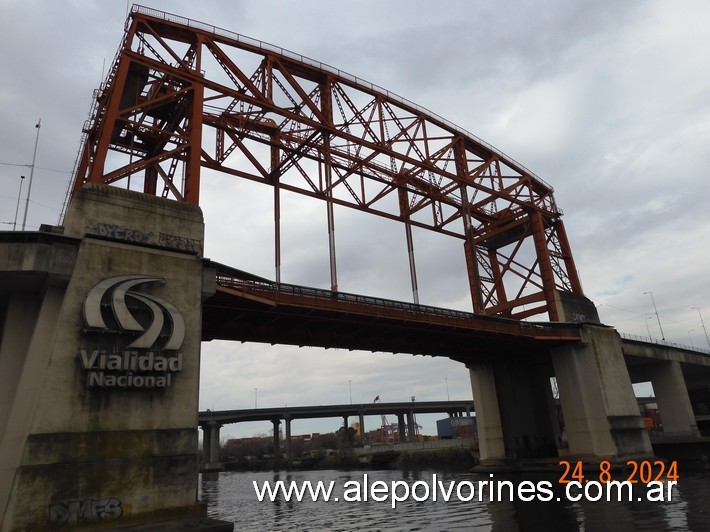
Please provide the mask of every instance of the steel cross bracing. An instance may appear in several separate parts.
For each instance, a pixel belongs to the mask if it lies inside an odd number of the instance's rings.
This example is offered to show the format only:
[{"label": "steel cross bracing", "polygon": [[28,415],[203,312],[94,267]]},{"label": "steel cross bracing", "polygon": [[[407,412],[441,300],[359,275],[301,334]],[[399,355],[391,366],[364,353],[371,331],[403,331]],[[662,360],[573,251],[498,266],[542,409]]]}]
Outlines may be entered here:
[{"label": "steel cross bracing", "polygon": [[553,321],[559,319],[554,291],[582,292],[552,188],[524,167],[466,131],[412,103],[333,68],[261,42],[194,21],[135,5],[126,25],[125,37],[87,125],[73,186],[74,192],[88,181],[111,184],[198,205],[201,167],[273,186],[274,198],[276,282],[280,281],[280,198],[283,190],[326,201],[330,252],[331,290],[338,290],[333,206],[345,206],[403,223],[408,250],[414,302],[418,297],[412,228],[423,228],[463,241],[474,312],[521,318],[544,313]]}]

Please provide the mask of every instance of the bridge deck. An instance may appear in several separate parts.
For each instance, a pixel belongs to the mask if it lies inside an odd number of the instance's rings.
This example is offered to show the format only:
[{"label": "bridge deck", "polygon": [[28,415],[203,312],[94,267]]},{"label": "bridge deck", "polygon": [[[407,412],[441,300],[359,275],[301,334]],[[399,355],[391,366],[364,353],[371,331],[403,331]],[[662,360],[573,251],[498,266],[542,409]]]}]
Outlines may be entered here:
[{"label": "bridge deck", "polygon": [[450,357],[464,362],[483,357],[497,357],[503,353],[525,357],[546,352],[550,345],[580,340],[579,325],[564,323],[534,323],[379,298],[273,282],[217,264],[217,292],[203,304],[203,340],[220,339],[391,352]]}]

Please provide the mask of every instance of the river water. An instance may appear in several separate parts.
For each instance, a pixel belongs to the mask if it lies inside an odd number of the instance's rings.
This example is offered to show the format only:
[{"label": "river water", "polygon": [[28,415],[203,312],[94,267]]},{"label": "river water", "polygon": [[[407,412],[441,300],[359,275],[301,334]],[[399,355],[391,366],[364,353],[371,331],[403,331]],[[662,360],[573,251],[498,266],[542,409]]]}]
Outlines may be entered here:
[{"label": "river water", "polygon": [[[500,474],[457,473],[448,471],[410,470],[342,471],[333,470],[264,472],[226,472],[202,476],[200,482],[200,499],[206,503],[209,516],[234,522],[236,530],[409,530],[554,531],[710,531],[710,473],[682,474],[671,493],[671,501],[662,502],[638,501],[637,496],[647,492],[633,492],[633,502],[571,501],[565,497],[564,487],[558,483],[559,475],[543,474],[508,475]],[[551,493],[537,492],[544,500],[510,502],[505,489],[502,498],[491,503],[485,495],[480,503],[476,492],[474,499],[466,502],[457,499],[455,489],[448,502],[442,501],[442,491],[435,502],[431,496],[420,502],[413,499],[397,503],[393,509],[391,497],[380,503],[369,498],[366,502],[355,487],[380,481],[391,487],[393,482],[404,481],[409,486],[416,486],[416,497],[423,500],[427,494],[425,484],[436,487],[439,481],[446,490],[452,481],[461,487],[462,499],[470,498],[469,486],[481,486],[480,482],[506,481],[518,487],[521,482],[539,483],[551,486]],[[302,482],[334,481],[332,494],[338,501],[312,501],[309,494],[300,502],[286,502],[281,495],[274,501],[259,501],[253,485],[254,480],[261,490],[266,480],[273,485],[280,480]],[[401,483],[396,492],[402,496],[406,488]],[[360,502],[351,501],[359,496]]]}]

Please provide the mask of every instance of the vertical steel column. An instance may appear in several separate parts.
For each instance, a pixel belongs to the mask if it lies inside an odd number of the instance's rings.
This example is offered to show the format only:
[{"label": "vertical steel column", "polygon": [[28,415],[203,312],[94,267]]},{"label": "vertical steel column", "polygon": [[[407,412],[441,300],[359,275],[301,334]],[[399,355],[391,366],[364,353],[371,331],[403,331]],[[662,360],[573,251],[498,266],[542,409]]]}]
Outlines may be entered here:
[{"label": "vertical steel column", "polygon": [[583,294],[582,284],[577,271],[564,225],[561,219],[558,219],[555,223],[554,228],[564,259],[565,266],[571,289],[573,293]]},{"label": "vertical steel column", "polygon": [[[498,301],[497,302],[499,306],[508,303],[507,295],[503,281],[503,274],[500,267],[500,263],[498,259],[497,252],[495,249],[488,249],[488,259],[494,279],[494,287]],[[510,317],[513,308],[507,308],[503,313]]]},{"label": "vertical steel column", "polygon": [[410,222],[408,197],[406,189],[401,185],[398,190],[400,214],[404,221],[406,236],[410,275],[414,303],[419,305],[418,288],[414,250],[411,224]]},{"label": "vertical steel column", "polygon": [[556,287],[554,277],[545,231],[544,222],[541,211],[536,210],[529,213],[529,217],[531,221],[533,239],[539,266],[544,295],[550,321],[559,321],[559,314],[556,303],[555,292]]},{"label": "vertical steel column", "polygon": [[[476,247],[473,241],[473,229],[471,223],[471,216],[466,183],[460,186],[461,196],[461,206],[465,237],[464,248],[473,312],[481,314],[484,310],[483,306],[482,285],[478,268],[476,253]],[[457,175],[463,180],[468,177],[468,166],[463,138],[459,138],[454,144],[454,156]]]},{"label": "vertical steel column", "polygon": [[[130,67],[131,61],[128,57],[122,54],[119,60],[117,71],[112,84],[108,89],[110,94],[105,105],[105,112],[99,132],[99,137],[94,145],[89,138],[84,146],[84,150],[90,150],[94,147],[93,158],[90,154],[87,158],[82,157],[82,165],[84,161],[88,165],[86,179],[90,182],[102,182],[106,157],[108,153],[112,135],[120,114],[120,107],[121,99]],[[85,177],[83,167],[80,167],[76,177],[75,186],[75,191],[83,185]],[[135,33],[135,21],[129,33],[132,37]],[[126,37],[128,43],[131,37]]]},{"label": "vertical steel column", "polygon": [[281,273],[280,269],[281,265],[281,245],[280,222],[280,189],[278,179],[274,183],[274,229],[275,247],[274,251],[275,269],[275,281],[279,284],[281,281]]},{"label": "vertical steel column", "polygon": [[[322,131],[323,141],[323,166],[325,174],[325,186],[327,215],[331,286],[332,291],[338,291],[336,256],[335,242],[334,213],[332,183],[332,164],[330,146],[330,134],[326,130]],[[321,108],[324,118],[330,126],[332,122],[332,110],[331,87],[330,78],[326,78],[321,87]]]},{"label": "vertical steel column", "polygon": [[280,174],[278,169],[279,165],[280,153],[278,146],[279,140],[279,134],[275,133],[272,137],[270,179],[272,180],[274,189],[274,238],[275,282],[281,283],[281,242],[280,219]]},{"label": "vertical steel column", "polygon": [[[183,196],[186,203],[199,206],[199,193],[202,147],[202,139],[204,104],[204,83],[196,81],[192,83],[192,100],[188,118],[189,122],[188,129],[189,140],[187,157],[185,182]],[[198,34],[195,45],[195,72],[199,74],[201,69],[202,41]]]}]

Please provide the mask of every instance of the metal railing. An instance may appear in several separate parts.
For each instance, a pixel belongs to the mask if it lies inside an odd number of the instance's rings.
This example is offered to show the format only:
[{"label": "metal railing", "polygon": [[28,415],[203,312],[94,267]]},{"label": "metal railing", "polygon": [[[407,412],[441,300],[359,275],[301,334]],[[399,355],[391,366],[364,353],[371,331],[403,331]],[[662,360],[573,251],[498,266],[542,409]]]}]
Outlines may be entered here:
[{"label": "metal railing", "polygon": [[499,316],[488,315],[402,301],[324,289],[275,282],[264,279],[255,278],[246,273],[218,264],[216,278],[217,285],[256,294],[261,293],[276,300],[282,294],[297,298],[355,304],[365,306],[372,310],[378,309],[388,311],[405,312],[419,316],[433,316],[449,320],[474,321],[500,324],[507,329],[514,327],[523,330],[531,330],[570,329],[570,323],[544,322],[531,322],[512,319]]},{"label": "metal railing", "polygon": [[655,338],[630,334],[624,333],[620,333],[621,338],[628,340],[665,346],[691,351],[708,355],[710,355],[710,349],[678,343],[666,341],[667,340],[659,340]]}]

